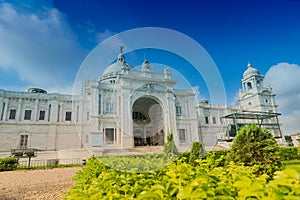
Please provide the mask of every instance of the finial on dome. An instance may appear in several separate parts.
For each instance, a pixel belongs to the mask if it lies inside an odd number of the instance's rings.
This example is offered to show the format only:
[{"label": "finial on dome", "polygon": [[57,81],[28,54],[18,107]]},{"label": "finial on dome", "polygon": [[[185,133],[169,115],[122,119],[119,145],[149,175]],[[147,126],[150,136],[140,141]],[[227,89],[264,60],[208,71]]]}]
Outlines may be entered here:
[{"label": "finial on dome", "polygon": [[123,48],[126,46],[122,45],[120,47],[120,54],[123,54]]},{"label": "finial on dome", "polygon": [[252,64],[248,61],[247,67],[249,68],[252,67]]}]

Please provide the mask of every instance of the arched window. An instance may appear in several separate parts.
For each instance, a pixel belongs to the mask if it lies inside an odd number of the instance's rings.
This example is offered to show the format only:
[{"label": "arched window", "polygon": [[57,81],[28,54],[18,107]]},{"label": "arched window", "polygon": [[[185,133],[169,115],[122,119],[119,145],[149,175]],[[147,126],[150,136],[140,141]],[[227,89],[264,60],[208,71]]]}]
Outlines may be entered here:
[{"label": "arched window", "polygon": [[182,115],[182,111],[180,103],[176,97],[175,103],[176,111],[176,116],[181,116]]},{"label": "arched window", "polygon": [[248,82],[247,85],[247,89],[250,90],[252,89],[252,85],[251,82]]}]

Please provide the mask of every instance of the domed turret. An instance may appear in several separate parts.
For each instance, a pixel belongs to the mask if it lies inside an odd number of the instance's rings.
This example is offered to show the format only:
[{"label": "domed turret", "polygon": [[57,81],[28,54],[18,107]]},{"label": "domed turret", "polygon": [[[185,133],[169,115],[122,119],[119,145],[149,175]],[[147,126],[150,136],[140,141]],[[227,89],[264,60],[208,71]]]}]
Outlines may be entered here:
[{"label": "domed turret", "polygon": [[30,93],[45,93],[46,95],[47,91],[39,88],[28,88],[27,92]]},{"label": "domed turret", "polygon": [[275,95],[272,91],[270,87],[264,85],[264,76],[260,74],[259,70],[255,68],[254,69],[250,63],[248,63],[248,68],[243,74],[243,78],[241,81],[242,83],[242,87],[239,92],[239,101],[242,109],[254,111],[265,112],[277,112],[277,110],[274,97],[275,97]]},{"label": "domed turret", "polygon": [[259,69],[258,71],[255,67],[254,69],[250,63],[248,63],[247,68],[248,66],[247,70],[243,73],[243,78],[245,79],[251,76],[255,75],[259,75],[260,74]]},{"label": "domed turret", "polygon": [[142,65],[142,71],[150,71],[151,72],[152,71],[150,62],[146,60],[145,60]]}]

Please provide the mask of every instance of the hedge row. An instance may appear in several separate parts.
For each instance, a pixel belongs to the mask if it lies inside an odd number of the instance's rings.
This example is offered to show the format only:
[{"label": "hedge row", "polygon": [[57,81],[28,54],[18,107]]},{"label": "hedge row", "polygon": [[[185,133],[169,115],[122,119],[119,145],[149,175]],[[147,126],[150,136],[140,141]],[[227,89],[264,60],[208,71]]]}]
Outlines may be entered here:
[{"label": "hedge row", "polygon": [[[279,154],[282,162],[283,161],[300,160],[300,147],[280,147],[279,150]],[[206,153],[206,159],[210,159],[214,160],[218,162],[218,166],[223,166],[222,161],[225,161],[226,156],[229,154],[229,150],[213,150]]]},{"label": "hedge row", "polygon": [[280,150],[280,156],[282,161],[299,160],[300,160],[300,147],[281,147]]}]

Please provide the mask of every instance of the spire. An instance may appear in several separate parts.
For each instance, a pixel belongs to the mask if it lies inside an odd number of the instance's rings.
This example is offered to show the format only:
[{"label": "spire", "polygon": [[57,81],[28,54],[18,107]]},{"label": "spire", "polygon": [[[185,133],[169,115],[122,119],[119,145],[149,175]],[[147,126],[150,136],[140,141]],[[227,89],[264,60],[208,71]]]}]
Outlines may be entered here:
[{"label": "spire", "polygon": [[252,67],[252,64],[248,61],[247,67],[249,68]]},{"label": "spire", "polygon": [[122,45],[120,47],[120,54],[123,54],[123,48],[126,46]]}]

